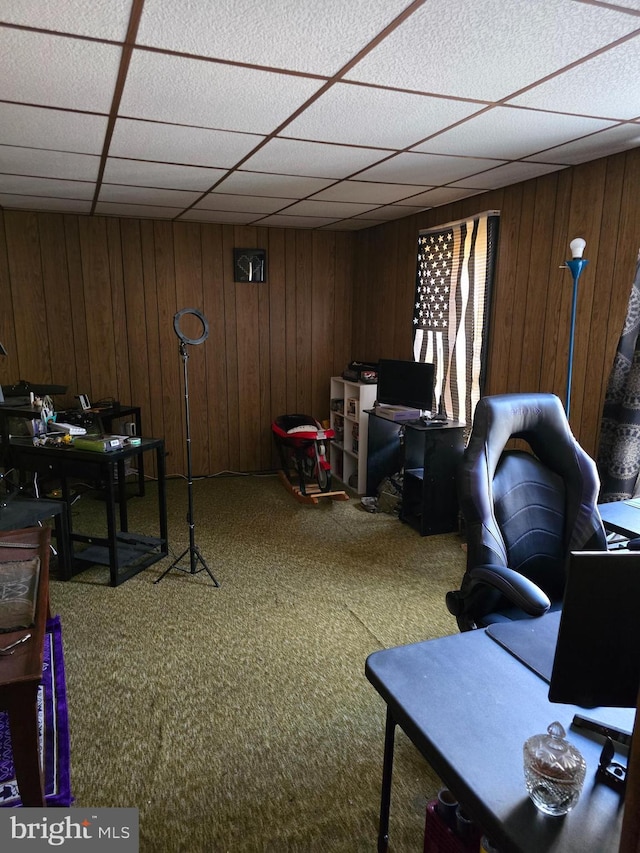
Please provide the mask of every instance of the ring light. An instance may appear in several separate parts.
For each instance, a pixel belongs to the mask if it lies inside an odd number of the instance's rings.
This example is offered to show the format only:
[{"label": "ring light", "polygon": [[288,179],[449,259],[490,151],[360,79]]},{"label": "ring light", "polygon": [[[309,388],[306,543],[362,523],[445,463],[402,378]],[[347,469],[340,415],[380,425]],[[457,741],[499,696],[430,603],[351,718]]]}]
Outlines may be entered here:
[{"label": "ring light", "polygon": [[[208,322],[199,310],[192,308],[185,308],[174,314],[174,329],[176,334],[183,343],[194,345],[202,344],[207,339],[209,332]],[[186,314],[191,314],[197,317],[203,325],[203,332],[199,338],[189,338],[183,333],[180,327],[180,319]]]}]

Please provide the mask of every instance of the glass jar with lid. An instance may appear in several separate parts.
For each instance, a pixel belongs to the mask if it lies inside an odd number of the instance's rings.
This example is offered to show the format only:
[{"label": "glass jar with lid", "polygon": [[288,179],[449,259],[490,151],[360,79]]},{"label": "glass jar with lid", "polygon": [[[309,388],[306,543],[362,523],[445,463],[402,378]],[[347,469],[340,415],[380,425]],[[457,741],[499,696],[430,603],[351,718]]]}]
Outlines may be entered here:
[{"label": "glass jar with lid", "polygon": [[580,752],[566,740],[566,733],[562,725],[556,721],[547,727],[547,733],[532,736],[524,744],[523,750],[525,782],[529,796],[540,811],[549,815],[563,815],[572,809],[578,801],[586,774],[586,764]]}]

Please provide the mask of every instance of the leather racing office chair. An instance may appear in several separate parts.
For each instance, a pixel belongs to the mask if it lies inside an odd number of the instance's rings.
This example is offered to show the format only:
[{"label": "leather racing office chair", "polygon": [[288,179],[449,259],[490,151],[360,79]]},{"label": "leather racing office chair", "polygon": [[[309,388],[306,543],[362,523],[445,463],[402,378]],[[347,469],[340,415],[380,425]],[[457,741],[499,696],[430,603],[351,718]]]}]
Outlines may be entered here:
[{"label": "leather racing office chair", "polygon": [[[565,560],[571,550],[607,550],[606,534],[597,508],[599,479],[595,463],[578,444],[572,433],[559,398],[552,394],[529,393],[489,396],[480,400],[476,407],[471,435],[458,474],[458,495],[467,535],[467,566],[460,590],[447,593],[446,603],[462,631],[496,622],[539,616],[548,610],[561,608],[565,577]],[[535,455],[522,450],[504,448],[511,438],[525,439]]]}]

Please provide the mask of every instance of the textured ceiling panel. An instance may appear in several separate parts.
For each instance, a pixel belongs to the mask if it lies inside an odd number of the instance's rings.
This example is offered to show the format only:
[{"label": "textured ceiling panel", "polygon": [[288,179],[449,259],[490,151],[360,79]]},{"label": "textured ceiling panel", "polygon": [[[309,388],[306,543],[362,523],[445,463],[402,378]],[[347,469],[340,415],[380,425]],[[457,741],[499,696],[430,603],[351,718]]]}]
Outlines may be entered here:
[{"label": "textured ceiling panel", "polygon": [[163,189],[152,187],[140,187],[103,183],[101,188],[99,202],[121,202],[163,206],[169,206],[179,209],[192,204],[199,198],[199,193],[182,190]]},{"label": "textured ceiling panel", "polygon": [[321,82],[315,79],[291,76],[205,61],[135,50],[132,58],[120,107],[121,114],[131,117],[144,118],[209,128],[267,134],[320,88]]},{"label": "textured ceiling panel", "polygon": [[397,201],[424,191],[424,186],[402,184],[380,183],[353,180],[340,182],[325,190],[321,191],[314,196],[314,200],[369,202],[380,204],[385,204]]},{"label": "textured ceiling panel", "polygon": [[91,211],[91,202],[73,199],[69,199],[60,197],[42,197],[18,194],[14,195],[7,193],[0,193],[0,205],[9,209],[20,209],[53,212],[63,212],[89,214]]},{"label": "textured ceiling panel", "polygon": [[267,0],[63,0],[0,0],[0,206],[7,208],[331,230],[363,228],[640,145],[640,0]]},{"label": "textured ceiling panel", "polygon": [[105,183],[128,184],[135,186],[160,187],[198,191],[206,191],[226,174],[226,170],[222,169],[204,168],[134,160],[128,160],[110,157],[106,163],[103,179]]},{"label": "textured ceiling panel", "polygon": [[109,152],[112,156],[129,157],[187,165],[208,166],[227,169],[233,166],[237,160],[251,151],[262,141],[263,137],[175,125],[121,119],[116,122]]},{"label": "textured ceiling panel", "polygon": [[[640,35],[572,69],[567,70],[561,77],[555,77],[513,100],[514,104],[571,113],[588,114],[617,119],[631,119],[640,116]],[[635,23],[640,25],[640,19],[634,19]]]},{"label": "textured ceiling panel", "polygon": [[555,171],[563,167],[555,165],[521,162],[515,162],[498,167],[490,172],[486,172],[451,184],[452,187],[467,187],[477,189],[486,189],[495,188],[534,178],[547,173]]},{"label": "textured ceiling panel", "polygon": [[91,181],[61,180],[20,175],[6,175],[3,181],[3,188],[6,193],[19,194],[35,196],[54,197],[90,200],[94,197],[95,184]]},{"label": "textured ceiling panel", "polygon": [[[0,103],[0,144],[19,146],[29,146],[83,153],[101,154],[107,123],[107,116],[79,113],[73,113],[63,110],[26,106],[10,103]],[[41,143],[34,146],[35,141]]]},{"label": "textured ceiling panel", "polygon": [[[605,8],[580,4],[570,0],[476,0],[472,2],[451,2],[447,0],[430,0],[346,75],[350,79],[413,90],[494,101],[533,83],[636,29],[639,24],[636,18]],[[425,61],[425,49],[430,50],[429,61]]]},{"label": "textured ceiling panel", "polygon": [[357,178],[364,180],[383,181],[429,185],[436,185],[453,181],[498,166],[502,161],[461,157],[449,157],[445,155],[414,153],[398,154],[385,162],[361,172]]},{"label": "textured ceiling panel", "polygon": [[[215,7],[210,0],[191,0],[187,3],[170,0],[146,0],[139,31],[139,43],[191,54],[220,58],[232,61],[331,76],[355,55],[402,11],[409,4],[408,0],[321,0],[275,0],[259,3],[234,0],[216,0]],[[283,39],[283,26],[287,37]]]},{"label": "textured ceiling panel", "polygon": [[640,145],[640,124],[630,124],[626,125],[619,125],[612,129],[603,131],[573,142],[550,149],[538,155],[530,158],[532,160],[563,164],[577,164],[629,149]]},{"label": "textured ceiling panel", "polygon": [[0,173],[17,174],[36,176],[93,181],[97,178],[100,162],[100,157],[90,155],[66,153],[54,151],[7,146],[0,146]]},{"label": "textured ceiling panel", "polygon": [[297,199],[273,198],[258,196],[236,195],[214,192],[207,195],[195,206],[199,209],[242,212],[249,213],[272,213],[294,203]]},{"label": "textured ceiling panel", "polygon": [[59,0],[55,3],[50,0],[0,0],[0,21],[64,33],[72,33],[92,37],[122,41],[125,37],[132,4],[131,0],[93,0],[89,3],[84,0]]},{"label": "textured ceiling panel", "polygon": [[[0,28],[0,79],[2,83],[2,99],[36,105],[54,106],[69,109],[108,113],[111,107],[121,53],[121,47],[89,42],[76,39],[17,30]],[[46,61],[36,61],[37,57],[46,57]]]},{"label": "textured ceiling panel", "polygon": [[333,184],[333,179],[253,172],[238,170],[225,179],[216,189],[221,192],[289,198],[293,197],[300,198],[313,194]]},{"label": "textured ceiling panel", "polygon": [[282,132],[282,136],[367,146],[375,138],[376,145],[388,148],[402,148],[410,146],[417,140],[433,134],[478,111],[479,104],[347,84],[337,84],[320,99],[311,105]]},{"label": "textured ceiling panel", "polygon": [[243,164],[245,168],[260,171],[278,172],[284,174],[300,175],[332,178],[336,179],[343,178],[376,162],[391,153],[387,151],[332,145],[324,145],[317,143],[276,138],[269,142]]},{"label": "textured ceiling panel", "polygon": [[478,156],[517,159],[534,154],[544,149],[611,126],[611,122],[582,117],[555,115],[535,110],[517,109],[506,107],[496,107],[417,146],[414,150],[435,153],[464,155],[472,144]]}]

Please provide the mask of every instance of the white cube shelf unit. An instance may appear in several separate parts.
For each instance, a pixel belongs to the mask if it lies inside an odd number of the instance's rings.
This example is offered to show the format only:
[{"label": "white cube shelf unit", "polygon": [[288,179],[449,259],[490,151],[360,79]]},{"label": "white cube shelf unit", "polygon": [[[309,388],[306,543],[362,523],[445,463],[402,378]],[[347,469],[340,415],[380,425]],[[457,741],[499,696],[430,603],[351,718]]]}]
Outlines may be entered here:
[{"label": "white cube shelf unit", "polygon": [[366,491],[367,473],[368,409],[373,408],[377,392],[377,385],[347,380],[340,377],[331,377],[330,424],[335,433],[330,446],[330,457],[332,476],[363,495]]}]

